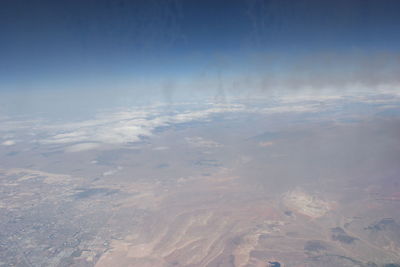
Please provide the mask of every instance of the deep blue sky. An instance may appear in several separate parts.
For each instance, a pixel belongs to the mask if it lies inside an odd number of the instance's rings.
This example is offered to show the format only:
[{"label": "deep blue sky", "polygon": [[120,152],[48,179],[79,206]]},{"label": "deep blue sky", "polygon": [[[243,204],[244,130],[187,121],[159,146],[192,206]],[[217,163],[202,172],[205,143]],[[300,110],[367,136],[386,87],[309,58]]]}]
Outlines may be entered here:
[{"label": "deep blue sky", "polygon": [[[52,91],[101,89],[106,90],[111,87],[128,87],[136,84],[134,91],[141,95],[140,85],[190,77],[201,77],[205,72],[228,76],[265,69],[284,76],[284,72],[296,65],[309,65],[310,71],[317,71],[324,63],[316,54],[329,54],[336,60],[327,71],[334,73],[347,68],[366,64],[366,69],[385,67],[390,72],[387,77],[392,78],[399,62],[396,58],[400,47],[400,0],[339,0],[335,1],[321,0],[241,0],[220,1],[162,0],[1,0],[0,8],[0,91],[24,92],[44,89]],[[376,67],[367,56],[384,58]],[[363,75],[357,72],[356,79],[362,79]],[[386,59],[390,61],[387,66]]]}]

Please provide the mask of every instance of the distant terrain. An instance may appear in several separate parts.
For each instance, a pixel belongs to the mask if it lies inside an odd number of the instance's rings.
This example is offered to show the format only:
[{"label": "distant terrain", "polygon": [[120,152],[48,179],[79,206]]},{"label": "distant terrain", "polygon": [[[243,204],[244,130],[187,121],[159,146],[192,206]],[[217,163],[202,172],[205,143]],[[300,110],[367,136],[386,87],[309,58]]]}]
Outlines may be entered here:
[{"label": "distant terrain", "polygon": [[231,102],[185,103],[148,106],[105,112],[85,121],[53,121],[38,117],[0,117],[0,266],[237,266],[329,266],[400,267],[400,96],[392,92],[358,96],[313,96],[297,98],[261,99],[238,99]]}]

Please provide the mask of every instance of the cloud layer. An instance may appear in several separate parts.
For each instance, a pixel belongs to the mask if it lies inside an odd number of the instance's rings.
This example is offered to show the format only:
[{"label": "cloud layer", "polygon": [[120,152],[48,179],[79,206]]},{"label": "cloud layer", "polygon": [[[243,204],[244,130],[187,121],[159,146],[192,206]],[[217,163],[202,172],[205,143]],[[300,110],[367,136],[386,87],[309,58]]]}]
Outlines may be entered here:
[{"label": "cloud layer", "polygon": [[[392,109],[398,107],[399,101],[399,94],[388,93],[373,95],[310,95],[305,94],[299,95],[286,95],[278,98],[262,99],[236,99],[230,103],[205,102],[201,103],[159,104],[120,110],[110,110],[97,115],[93,119],[71,122],[56,123],[43,120],[13,120],[7,116],[0,119],[0,144],[4,146],[11,146],[22,140],[30,140],[36,144],[61,147],[66,152],[77,152],[101,148],[106,145],[123,145],[141,141],[147,137],[151,137],[158,128],[194,122],[210,120],[217,116],[235,113],[246,113],[255,115],[272,116],[283,114],[295,114],[318,113],[325,111],[332,111],[339,112],[341,107],[353,103],[363,103],[367,105],[379,106],[379,109]],[[218,147],[218,143],[196,137],[185,140],[193,146]],[[169,149],[164,147],[156,149]]]}]

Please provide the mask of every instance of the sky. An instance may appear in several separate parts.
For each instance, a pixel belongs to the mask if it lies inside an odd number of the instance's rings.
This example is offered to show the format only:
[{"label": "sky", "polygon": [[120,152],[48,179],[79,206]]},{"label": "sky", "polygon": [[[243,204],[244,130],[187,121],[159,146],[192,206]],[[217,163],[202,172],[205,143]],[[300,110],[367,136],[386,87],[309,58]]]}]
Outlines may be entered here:
[{"label": "sky", "polygon": [[69,112],[73,109],[96,106],[129,105],[141,100],[180,101],[184,99],[210,96],[223,98],[229,95],[245,95],[281,90],[298,90],[302,88],[343,90],[355,86],[372,89],[382,85],[397,86],[400,75],[400,2],[395,0],[295,0],[233,0],[229,1],[157,0],[136,1],[122,0],[1,0],[0,7],[0,112],[17,111],[27,112],[31,110],[48,112],[56,108]]}]

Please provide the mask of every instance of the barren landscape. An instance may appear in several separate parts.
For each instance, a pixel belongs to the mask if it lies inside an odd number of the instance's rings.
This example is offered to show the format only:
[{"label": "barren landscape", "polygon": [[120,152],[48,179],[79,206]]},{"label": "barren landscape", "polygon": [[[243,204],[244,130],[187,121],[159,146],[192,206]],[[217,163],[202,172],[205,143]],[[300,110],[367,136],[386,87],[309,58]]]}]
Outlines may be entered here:
[{"label": "barren landscape", "polygon": [[[64,141],[35,146],[35,142],[48,142],[40,140],[54,140],[55,133],[42,131],[29,136],[25,144],[3,145],[0,152],[2,157],[0,206],[1,228],[1,264],[21,266],[215,266],[394,266],[400,262],[400,218],[398,214],[400,185],[397,181],[399,148],[398,133],[400,126],[398,118],[378,115],[365,117],[364,110],[333,117],[334,109],[321,117],[312,112],[255,113],[251,106],[237,110],[240,104],[204,114],[197,110],[194,119],[187,119],[194,114],[187,110],[184,122],[163,123],[164,127],[140,141],[124,144],[103,144],[95,147],[79,146],[79,150],[64,149]],[[24,133],[3,127],[3,131],[21,141]],[[358,122],[345,122],[347,116],[358,117]],[[351,155],[343,150],[352,145]],[[73,135],[62,130],[64,136]],[[346,98],[339,103],[347,105]]]}]

